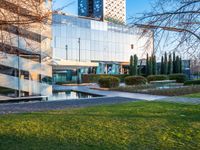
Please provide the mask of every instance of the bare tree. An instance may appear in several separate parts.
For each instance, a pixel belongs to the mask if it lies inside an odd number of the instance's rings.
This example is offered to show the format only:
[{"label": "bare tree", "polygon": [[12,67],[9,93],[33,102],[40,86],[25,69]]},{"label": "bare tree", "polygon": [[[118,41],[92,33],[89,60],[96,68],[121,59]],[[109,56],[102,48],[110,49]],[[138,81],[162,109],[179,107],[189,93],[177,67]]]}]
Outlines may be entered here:
[{"label": "bare tree", "polygon": [[136,25],[142,28],[148,29],[152,29],[154,31],[155,43],[155,48],[156,52],[162,54],[166,51],[174,51],[180,54],[184,57],[189,57],[195,59],[200,59],[200,0],[156,0],[152,5],[152,10],[149,12],[143,13],[140,17],[136,18],[132,18],[133,20],[132,24]]},{"label": "bare tree", "polygon": [[[43,58],[48,56],[49,54],[50,53],[41,52],[41,43],[49,38],[49,37],[46,33],[45,38],[44,38],[41,33],[50,31],[49,27],[51,23],[51,18],[52,12],[50,3],[46,4],[45,5],[45,1],[41,0],[1,0],[0,5],[0,52],[5,55],[6,53],[13,54],[20,54],[24,55],[25,53],[26,52],[22,50],[26,50],[31,53],[37,55],[42,54]],[[19,51],[20,45],[22,46],[23,44],[23,49]]]},{"label": "bare tree", "polygon": [[52,16],[55,11],[60,11],[74,2],[68,0],[66,5],[63,5],[63,7],[56,10],[52,10],[52,5],[57,2],[55,0],[52,4],[52,0],[43,1],[45,0],[0,0],[0,53],[5,54],[4,52],[8,52],[13,54],[18,52],[15,47],[19,48],[21,44],[27,50],[36,54],[41,54],[43,59],[46,61],[51,59],[51,51],[41,51],[41,47],[45,45],[40,44],[46,40],[46,45],[50,45],[51,35],[51,30]]}]

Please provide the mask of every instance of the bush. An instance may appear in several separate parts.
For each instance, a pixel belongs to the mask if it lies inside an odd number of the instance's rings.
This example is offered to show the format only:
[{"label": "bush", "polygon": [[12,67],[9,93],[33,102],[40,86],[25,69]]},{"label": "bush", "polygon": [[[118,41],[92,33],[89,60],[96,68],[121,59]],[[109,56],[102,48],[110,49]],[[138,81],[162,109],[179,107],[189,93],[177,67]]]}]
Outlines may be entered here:
[{"label": "bush", "polygon": [[120,79],[120,82],[124,82],[125,77],[129,76],[127,75],[122,74],[124,75],[108,75],[104,74],[102,75],[90,74],[86,74],[82,76],[82,82],[85,83],[98,83],[99,79],[103,77],[110,77],[111,76],[116,77]]},{"label": "bush", "polygon": [[183,84],[186,85],[200,85],[200,80],[189,80],[191,81],[187,81]]},{"label": "bush", "polygon": [[126,77],[125,80],[125,84],[128,85],[139,85],[146,84],[147,83],[147,79],[142,76],[128,76],[130,77]]},{"label": "bush", "polygon": [[169,80],[167,79],[169,78],[165,75],[151,75],[147,77],[148,82],[155,81]]},{"label": "bush", "polygon": [[116,77],[110,76],[104,77],[106,76],[102,77],[101,77],[98,82],[99,86],[102,88],[113,88],[118,87],[120,83],[120,79]]},{"label": "bush", "polygon": [[54,84],[59,85],[74,84],[78,84],[77,83],[76,81],[67,81],[69,82],[65,81],[67,82],[57,82]]},{"label": "bush", "polygon": [[177,83],[184,83],[187,79],[186,75],[184,74],[170,74],[169,77],[170,80],[176,80]]}]

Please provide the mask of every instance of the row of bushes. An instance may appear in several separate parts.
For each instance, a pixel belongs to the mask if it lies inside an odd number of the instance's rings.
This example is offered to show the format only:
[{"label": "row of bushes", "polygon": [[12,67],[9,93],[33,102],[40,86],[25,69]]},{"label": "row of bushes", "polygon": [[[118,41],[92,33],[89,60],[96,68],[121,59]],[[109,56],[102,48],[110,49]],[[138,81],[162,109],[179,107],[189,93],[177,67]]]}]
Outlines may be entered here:
[{"label": "row of bushes", "polygon": [[187,81],[183,84],[186,85],[200,85],[200,80],[190,80],[188,81]]},{"label": "row of bushes", "polygon": [[148,82],[155,81],[170,80],[176,80],[177,83],[184,83],[187,79],[186,75],[182,74],[173,74],[169,75],[168,76],[166,75],[151,75],[147,77]]},{"label": "row of bushes", "polygon": [[111,76],[116,77],[120,79],[120,82],[124,82],[124,79],[130,75],[103,75],[89,74],[84,74],[86,75],[82,75],[82,82],[85,83],[98,83],[99,79],[103,77],[110,77]]},{"label": "row of bushes", "polygon": [[[179,83],[184,83],[187,79],[186,75],[182,74],[172,74],[168,76],[166,75],[151,75],[147,77],[148,82],[154,81],[169,80],[175,80]],[[125,82],[125,78],[130,76],[128,75],[102,75],[90,74],[88,75],[83,75],[82,78],[82,82],[85,83],[98,83],[99,79],[103,77],[109,77],[111,76],[116,77],[120,79],[120,82]]]},{"label": "row of bushes", "polygon": [[[113,88],[118,87],[120,83],[120,79],[116,77],[112,76],[103,76],[105,77],[101,77],[98,82],[99,86],[103,88]],[[125,78],[124,81],[126,85],[143,85],[147,83],[147,79],[141,76],[129,76]]]},{"label": "row of bushes", "polygon": [[[168,76],[162,75],[156,75],[147,77],[147,80],[145,77],[141,76],[128,76],[123,78],[124,81],[126,85],[144,85],[148,83],[146,82],[154,81],[167,80],[167,79],[171,80],[175,80],[179,83],[184,83],[186,80],[186,76],[183,74],[173,74]],[[118,77],[114,76],[101,76],[98,81],[98,82],[100,86],[100,87],[107,88],[113,88],[119,86],[119,84],[122,79],[120,80]]]}]

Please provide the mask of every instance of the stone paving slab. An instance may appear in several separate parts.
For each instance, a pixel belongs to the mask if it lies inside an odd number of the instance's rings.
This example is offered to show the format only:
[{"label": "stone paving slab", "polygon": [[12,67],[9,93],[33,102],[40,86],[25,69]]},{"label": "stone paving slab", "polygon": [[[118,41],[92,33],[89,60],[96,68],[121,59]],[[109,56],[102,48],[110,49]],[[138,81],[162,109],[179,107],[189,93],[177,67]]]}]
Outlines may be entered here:
[{"label": "stone paving slab", "polygon": [[84,99],[75,100],[55,101],[38,102],[14,103],[4,104],[0,104],[0,114],[22,113],[32,112],[36,112],[52,110],[60,110],[68,108],[75,108],[93,106],[107,104],[118,104],[122,103],[131,102],[137,101],[137,99],[133,99],[118,97],[100,97],[102,98]]}]

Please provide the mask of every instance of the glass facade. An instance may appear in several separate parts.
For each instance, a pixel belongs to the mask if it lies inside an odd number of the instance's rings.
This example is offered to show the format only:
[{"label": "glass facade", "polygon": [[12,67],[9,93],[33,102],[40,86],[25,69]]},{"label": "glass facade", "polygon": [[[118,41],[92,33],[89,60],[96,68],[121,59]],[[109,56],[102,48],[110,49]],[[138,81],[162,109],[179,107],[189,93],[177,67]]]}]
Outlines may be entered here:
[{"label": "glass facade", "polygon": [[[128,66],[131,55],[138,54],[139,59],[146,58],[146,53],[152,52],[153,48],[153,38],[150,36],[141,36],[144,31],[141,29],[135,27],[131,28],[127,26],[115,24],[114,23],[98,21],[86,19],[81,17],[69,16],[61,14],[53,14],[53,40],[52,44],[53,50],[53,58],[62,62],[57,65],[53,66],[53,79],[54,83],[80,83],[82,74],[128,74]],[[97,64],[96,66],[92,65],[93,63]],[[151,31],[149,35],[153,35]],[[145,44],[149,43],[149,45]],[[91,64],[91,66],[87,64]]]},{"label": "glass facade", "polygon": [[107,22],[96,21],[92,20],[86,19],[70,16],[55,14],[53,17],[53,57],[62,59],[67,60],[86,62],[114,62],[116,63],[129,62],[130,56],[136,54],[141,58],[145,58],[146,52],[152,51],[153,45],[153,41],[148,47],[144,46],[150,38],[148,37],[142,37],[141,39],[142,30],[135,28],[130,28],[127,26],[119,25]]},{"label": "glass facade", "polygon": [[83,16],[97,18],[102,19],[103,17],[103,0],[78,0],[78,14],[79,16]]},{"label": "glass facade", "polygon": [[89,17],[101,20],[106,20],[120,24],[122,24],[126,22],[126,0],[78,0],[78,15],[81,16]]}]

